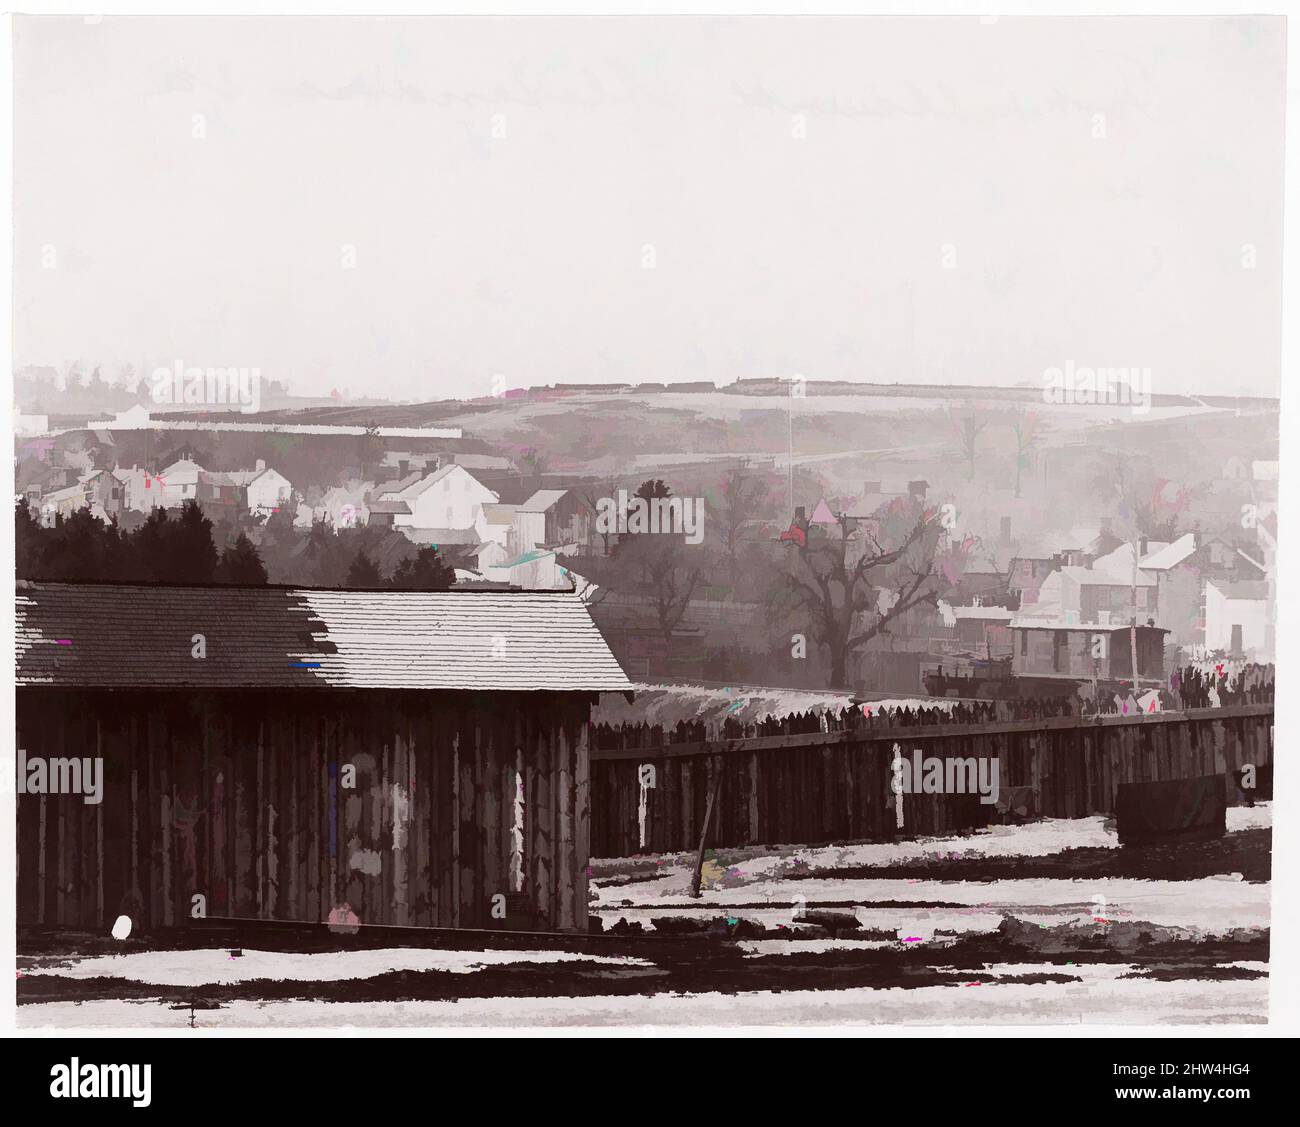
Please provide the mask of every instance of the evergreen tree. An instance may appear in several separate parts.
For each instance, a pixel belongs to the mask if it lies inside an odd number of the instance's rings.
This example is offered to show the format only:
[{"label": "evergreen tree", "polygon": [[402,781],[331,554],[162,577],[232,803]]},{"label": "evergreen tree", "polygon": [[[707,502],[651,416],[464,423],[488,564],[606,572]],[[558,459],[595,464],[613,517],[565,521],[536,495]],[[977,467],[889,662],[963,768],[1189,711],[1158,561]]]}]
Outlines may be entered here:
[{"label": "evergreen tree", "polygon": [[234,545],[224,550],[217,568],[217,580],[224,583],[243,585],[265,585],[268,580],[267,572],[255,546],[245,533],[240,533]]},{"label": "evergreen tree", "polygon": [[357,553],[349,567],[345,583],[346,587],[354,589],[371,589],[380,587],[382,580],[378,565],[362,550]]},{"label": "evergreen tree", "polygon": [[18,579],[34,579],[39,577],[44,532],[26,497],[20,497],[16,505],[15,516],[15,552],[16,572]]},{"label": "evergreen tree", "polygon": [[133,576],[142,580],[170,583],[208,583],[213,581],[218,555],[212,537],[212,524],[196,501],[188,500],[184,504],[178,517],[173,520],[165,509],[154,509],[143,524],[130,539]]},{"label": "evergreen tree", "polygon": [[394,570],[390,582],[393,588],[407,590],[441,591],[450,589],[455,580],[455,570],[444,562],[435,547],[420,548],[415,557],[402,560]]},{"label": "evergreen tree", "polygon": [[109,543],[103,523],[83,507],[66,517],[57,516],[53,526],[44,530],[37,577],[49,581],[80,582],[117,578],[117,560],[109,560]]},{"label": "evergreen tree", "polygon": [[195,500],[188,500],[183,504],[177,524],[175,551],[176,582],[212,582],[219,556],[212,537],[212,521],[204,515],[201,507]]}]

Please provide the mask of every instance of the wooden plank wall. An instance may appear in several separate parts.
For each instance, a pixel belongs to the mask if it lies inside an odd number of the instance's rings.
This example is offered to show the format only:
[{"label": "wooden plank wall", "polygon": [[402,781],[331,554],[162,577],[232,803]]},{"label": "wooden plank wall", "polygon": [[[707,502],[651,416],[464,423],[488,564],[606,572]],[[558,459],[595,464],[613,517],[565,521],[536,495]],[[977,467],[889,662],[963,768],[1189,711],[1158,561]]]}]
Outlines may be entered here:
[{"label": "wooden plank wall", "polygon": [[[1030,787],[1035,817],[1070,818],[1112,813],[1118,782],[1156,781],[1232,772],[1251,762],[1258,767],[1272,765],[1272,705],[1244,705],[1128,719],[1022,721],[976,726],[920,727],[723,741],[665,747],[598,749],[591,751],[592,854],[601,858],[697,849],[707,797],[710,761],[720,764],[723,775],[709,843],[713,846],[814,844],[848,840],[887,840],[899,835],[891,786],[894,743],[908,756],[917,747],[929,758],[998,758],[1000,789]],[[996,819],[994,808],[969,795],[904,794],[902,835],[942,835],[970,829]],[[641,767],[654,767],[654,787],[645,791],[645,844],[641,843]]]},{"label": "wooden plank wall", "polygon": [[[104,757],[104,801],[87,805],[81,795],[18,795],[18,921],[27,924],[107,929],[119,914],[130,915],[137,928],[184,925],[203,896],[206,916],[323,922],[349,918],[368,924],[586,931],[590,801],[587,738],[590,699],[584,694],[453,694],[314,691],[310,694],[76,693],[37,690],[18,693],[18,745],[30,757]],[[518,771],[525,795],[523,888],[516,888],[510,870]],[[496,895],[508,898],[505,920],[493,914]]]}]

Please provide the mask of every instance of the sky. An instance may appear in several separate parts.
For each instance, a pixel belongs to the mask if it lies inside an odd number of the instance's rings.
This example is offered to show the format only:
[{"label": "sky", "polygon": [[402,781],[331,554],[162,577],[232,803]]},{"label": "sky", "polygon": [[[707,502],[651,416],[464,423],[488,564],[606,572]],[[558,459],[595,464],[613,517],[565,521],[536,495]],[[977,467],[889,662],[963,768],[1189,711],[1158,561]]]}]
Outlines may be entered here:
[{"label": "sky", "polygon": [[777,376],[888,382],[1039,385],[1047,367],[1147,367],[1153,393],[1279,393],[1285,32],[1281,18],[419,18],[17,18],[15,26],[15,363],[147,372],[160,365],[256,367],[302,394],[348,393],[411,400],[488,396],[501,389],[564,382],[714,381]]}]

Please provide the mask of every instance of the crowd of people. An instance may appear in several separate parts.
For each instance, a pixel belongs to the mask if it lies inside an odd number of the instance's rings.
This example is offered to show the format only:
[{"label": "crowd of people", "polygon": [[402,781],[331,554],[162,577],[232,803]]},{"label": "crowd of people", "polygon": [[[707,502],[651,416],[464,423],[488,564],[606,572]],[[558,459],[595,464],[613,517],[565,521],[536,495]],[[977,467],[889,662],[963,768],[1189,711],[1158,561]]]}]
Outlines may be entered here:
[{"label": "crowd of people", "polygon": [[837,710],[795,712],[746,721],[727,715],[718,726],[699,719],[680,722],[669,728],[656,724],[598,724],[595,729],[596,746],[603,748],[657,747],[676,743],[698,743],[715,740],[956,724],[977,724],[1076,717],[1082,718],[1273,702],[1274,666],[1242,663],[1215,663],[1186,665],[1171,674],[1167,688],[1122,696],[1118,693],[1086,695],[1081,686],[1080,695],[989,700],[917,701],[900,705],[856,703]]},{"label": "crowd of people", "polygon": [[1233,662],[1205,663],[1185,666],[1171,674],[1169,684],[1170,694],[1176,702],[1172,707],[1190,708],[1221,707],[1233,705],[1274,703],[1274,667],[1270,664]]}]

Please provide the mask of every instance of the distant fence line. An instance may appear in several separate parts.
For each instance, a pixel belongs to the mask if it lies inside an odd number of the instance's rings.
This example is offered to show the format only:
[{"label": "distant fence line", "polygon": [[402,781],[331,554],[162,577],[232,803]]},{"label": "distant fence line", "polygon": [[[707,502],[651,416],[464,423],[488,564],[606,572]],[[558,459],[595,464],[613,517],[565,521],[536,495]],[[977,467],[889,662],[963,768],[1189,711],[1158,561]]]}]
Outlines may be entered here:
[{"label": "distant fence line", "polygon": [[[837,709],[807,710],[743,721],[727,716],[718,724],[700,719],[682,720],[671,727],[646,722],[598,723],[594,726],[594,746],[605,750],[629,746],[655,747],[667,744],[806,733],[876,732],[885,728],[949,725],[982,725],[1012,721],[1092,721],[1102,717],[1123,718],[1126,714],[1108,697],[1099,701],[1058,697],[1033,697],[1013,699],[929,698],[902,705],[883,707],[867,700]],[[1215,675],[1189,665],[1171,675],[1171,688],[1158,693],[1163,711],[1211,708],[1211,686],[1219,697],[1219,706],[1274,704],[1273,666],[1252,665]],[[736,702],[744,702],[743,690],[737,690]]]},{"label": "distant fence line", "polygon": [[[1257,768],[1272,767],[1272,704],[1248,704],[1134,716],[1103,716],[847,729],[645,745],[640,727],[625,733],[630,738],[613,746],[609,732],[598,733],[591,750],[592,856],[605,857],[694,850],[699,843],[710,793],[717,788],[708,841],[711,847],[825,843],[959,832],[1004,819],[1071,818],[1114,813],[1116,785],[1232,773],[1251,763]],[[891,786],[895,743],[905,756],[915,750],[939,759],[998,759],[1000,793],[997,805],[982,805],[977,794],[904,794],[901,828]]]}]

